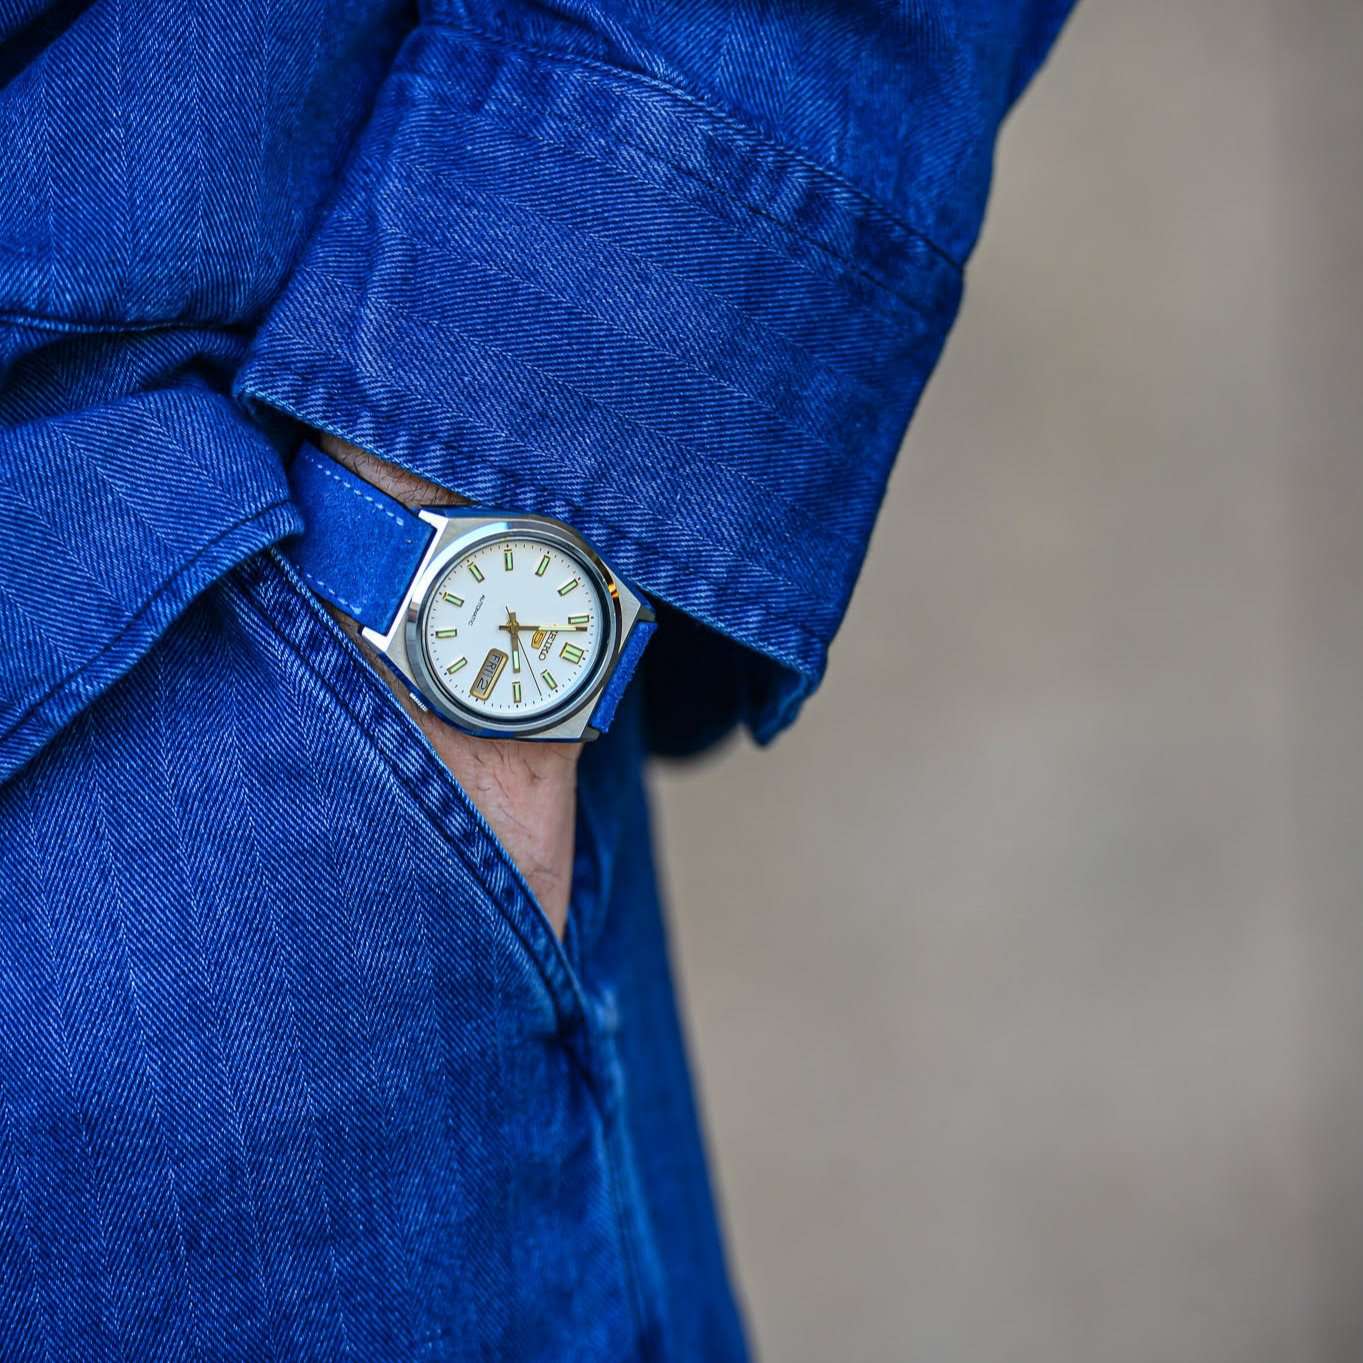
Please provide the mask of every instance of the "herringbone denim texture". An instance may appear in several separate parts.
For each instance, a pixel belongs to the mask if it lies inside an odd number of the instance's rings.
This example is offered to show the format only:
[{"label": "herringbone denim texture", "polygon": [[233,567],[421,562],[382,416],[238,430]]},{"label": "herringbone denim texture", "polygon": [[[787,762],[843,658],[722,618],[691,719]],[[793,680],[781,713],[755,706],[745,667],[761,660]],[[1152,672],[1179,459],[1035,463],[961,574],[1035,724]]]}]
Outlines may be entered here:
[{"label": "herringbone denim texture", "polygon": [[[667,963],[641,774],[646,750],[695,751],[740,722],[765,740],[789,723],[823,674],[901,434],[949,329],[984,206],[995,131],[1059,27],[1067,0],[963,0],[793,5],[707,0],[474,4],[265,0],[26,0],[0,8],[0,906],[0,1360],[727,1360],[745,1356],[710,1197]],[[299,527],[283,471],[300,422],[347,438],[471,497],[571,519],[662,606],[663,624],[613,733],[586,756],[569,936],[562,946],[488,828],[377,679],[270,547]]]}]

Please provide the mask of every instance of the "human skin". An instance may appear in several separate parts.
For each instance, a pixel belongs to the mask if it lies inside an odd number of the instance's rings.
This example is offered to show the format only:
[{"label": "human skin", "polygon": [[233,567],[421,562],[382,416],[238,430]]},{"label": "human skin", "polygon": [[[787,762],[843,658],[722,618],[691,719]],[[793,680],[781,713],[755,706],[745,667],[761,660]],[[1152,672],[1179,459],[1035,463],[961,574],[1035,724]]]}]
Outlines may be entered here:
[{"label": "human skin", "polygon": [[[348,616],[329,606],[340,625],[353,638],[485,818],[523,874],[556,933],[561,937],[566,923],[572,874],[576,804],[576,774],[582,744],[481,739],[469,736],[416,705]],[[465,499],[331,435],[318,435],[318,442],[336,460],[407,507],[468,504]]]}]

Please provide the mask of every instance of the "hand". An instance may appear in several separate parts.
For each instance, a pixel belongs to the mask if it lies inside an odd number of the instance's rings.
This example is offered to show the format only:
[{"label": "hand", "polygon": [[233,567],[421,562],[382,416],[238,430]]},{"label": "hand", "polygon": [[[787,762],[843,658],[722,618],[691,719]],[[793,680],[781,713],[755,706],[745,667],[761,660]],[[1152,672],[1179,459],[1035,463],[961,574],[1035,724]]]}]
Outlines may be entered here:
[{"label": "hand", "polygon": [[[406,689],[394,682],[350,618],[333,609],[332,614],[360,646],[490,825],[520,870],[559,937],[566,926],[572,875],[576,810],[576,773],[581,744],[475,739],[416,706]],[[406,505],[462,505],[465,500],[334,437],[323,435],[318,440],[331,456]],[[507,628],[515,655],[519,655],[519,636],[526,629],[509,609]]]}]

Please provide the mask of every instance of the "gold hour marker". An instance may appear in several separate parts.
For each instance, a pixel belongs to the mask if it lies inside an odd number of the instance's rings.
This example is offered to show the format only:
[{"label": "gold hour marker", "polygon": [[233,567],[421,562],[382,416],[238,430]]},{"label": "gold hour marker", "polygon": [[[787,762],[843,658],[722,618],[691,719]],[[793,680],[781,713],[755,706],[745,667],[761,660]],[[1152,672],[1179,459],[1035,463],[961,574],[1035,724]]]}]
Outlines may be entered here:
[{"label": "gold hour marker", "polygon": [[580,584],[580,579],[575,577],[569,580],[557,589],[560,596],[565,596],[575,589]]},{"label": "gold hour marker", "polygon": [[509,546],[504,549],[504,567],[506,571],[512,571],[514,566],[513,551]]},{"label": "gold hour marker", "polygon": [[550,557],[546,552],[540,561],[535,571],[536,577],[542,577],[550,564]]},{"label": "gold hour marker", "polygon": [[558,683],[550,671],[544,670],[541,675],[551,691],[556,691],[558,688]]},{"label": "gold hour marker", "polygon": [[476,563],[470,561],[467,566],[474,580],[481,583],[484,579],[484,575],[481,571]]},{"label": "gold hour marker", "polygon": [[466,665],[468,661],[466,657],[460,657],[451,664],[446,670],[447,674],[451,675],[456,673]]},{"label": "gold hour marker", "polygon": [[521,652],[518,646],[513,644],[512,653],[512,667],[513,671],[518,673],[521,669]]},{"label": "gold hour marker", "polygon": [[514,682],[512,687],[513,693],[513,701],[518,704],[521,703],[522,696],[521,693],[521,682]]},{"label": "gold hour marker", "polygon": [[570,615],[567,621],[568,625],[586,627],[590,622],[590,614],[580,614],[578,615]]},{"label": "gold hour marker", "polygon": [[456,628],[435,630],[435,637],[438,639],[446,639],[456,637],[459,631]]},{"label": "gold hour marker", "polygon": [[443,597],[444,601],[454,606],[459,607],[464,604],[463,598],[448,592],[444,592]]},{"label": "gold hour marker", "polygon": [[561,650],[561,655],[564,659],[573,664],[579,663],[582,659],[584,655],[583,649],[571,643],[565,642]]}]

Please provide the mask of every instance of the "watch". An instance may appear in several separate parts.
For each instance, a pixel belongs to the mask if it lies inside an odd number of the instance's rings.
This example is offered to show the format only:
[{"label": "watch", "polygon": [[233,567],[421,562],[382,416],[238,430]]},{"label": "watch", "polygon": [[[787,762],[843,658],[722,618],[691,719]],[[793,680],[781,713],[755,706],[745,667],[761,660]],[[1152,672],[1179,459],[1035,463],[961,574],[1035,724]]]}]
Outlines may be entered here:
[{"label": "watch", "polygon": [[409,509],[310,444],[302,445],[289,468],[290,485],[306,529],[283,547],[284,555],[312,589],[350,616],[420,705],[468,733],[485,737],[568,741],[592,739],[606,731],[656,624],[650,603],[600,556],[572,526],[546,516],[471,506]]}]

